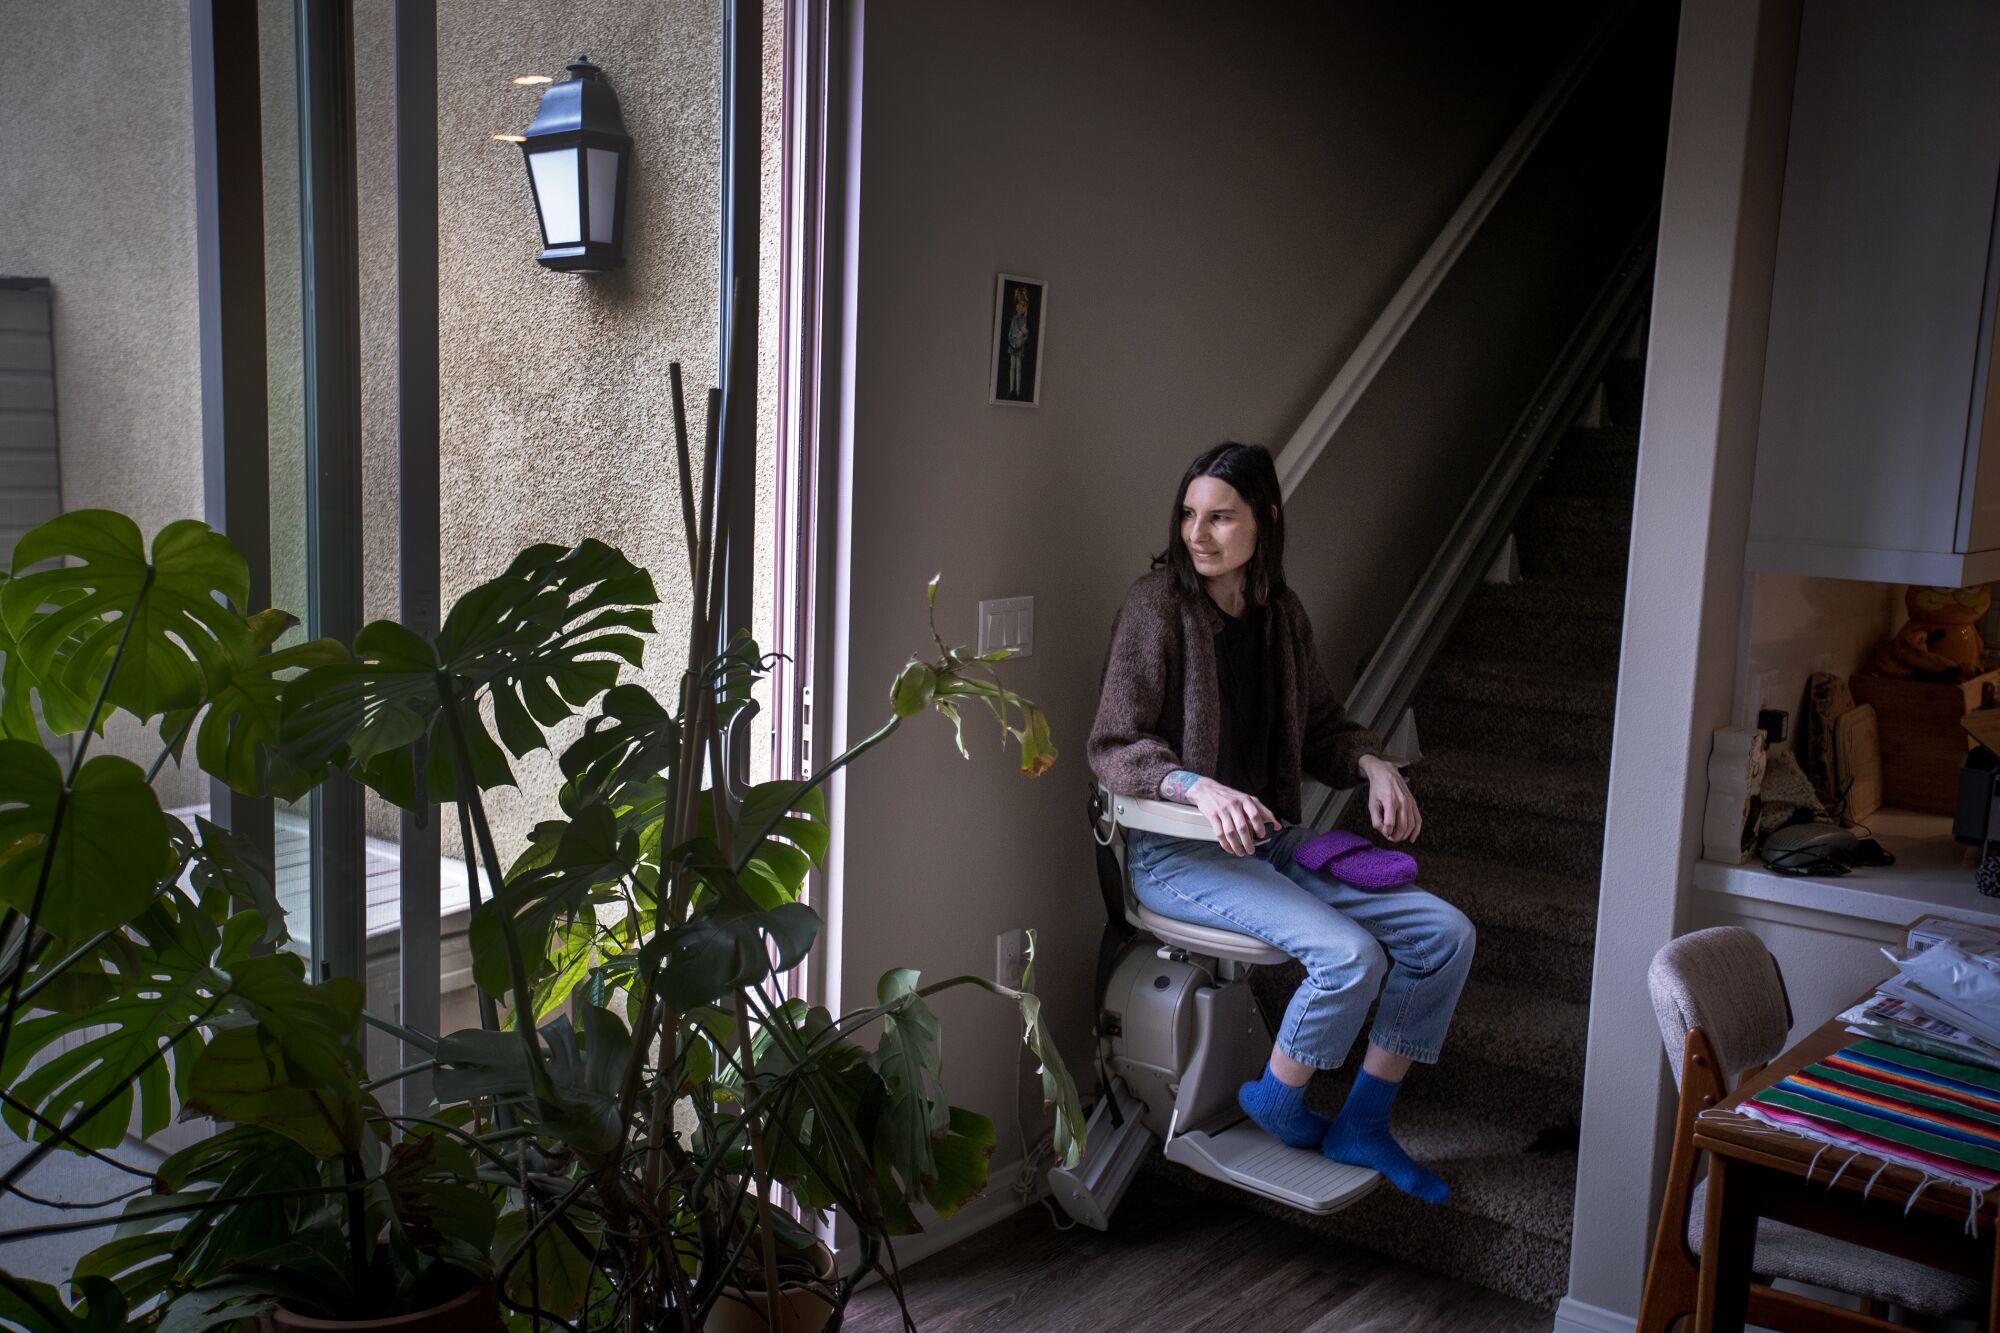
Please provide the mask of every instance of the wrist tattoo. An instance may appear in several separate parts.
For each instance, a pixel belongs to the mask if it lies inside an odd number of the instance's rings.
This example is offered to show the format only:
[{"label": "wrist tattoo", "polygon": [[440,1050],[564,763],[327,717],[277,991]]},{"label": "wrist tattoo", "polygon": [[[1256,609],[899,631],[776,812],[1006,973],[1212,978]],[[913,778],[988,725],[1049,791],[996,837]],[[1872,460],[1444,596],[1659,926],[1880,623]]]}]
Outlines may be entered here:
[{"label": "wrist tattoo", "polygon": [[1188,803],[1188,792],[1201,780],[1199,775],[1186,770],[1173,770],[1161,781],[1160,792],[1163,799],[1180,803]]}]

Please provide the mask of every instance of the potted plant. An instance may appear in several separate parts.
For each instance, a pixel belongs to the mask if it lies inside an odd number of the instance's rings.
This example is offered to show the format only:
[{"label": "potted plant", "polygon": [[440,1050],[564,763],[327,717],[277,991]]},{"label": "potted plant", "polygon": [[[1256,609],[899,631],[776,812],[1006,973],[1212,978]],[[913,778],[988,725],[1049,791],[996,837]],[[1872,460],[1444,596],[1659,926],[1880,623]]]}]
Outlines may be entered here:
[{"label": "potted plant", "polygon": [[[1082,1109],[1031,992],[965,976],[925,985],[906,968],[885,975],[873,1005],[841,1016],[783,996],[777,982],[810,948],[821,923],[800,896],[828,841],[822,784],[920,712],[989,708],[1033,775],[1054,760],[1043,715],[992,675],[994,660],[944,645],[897,676],[884,726],[805,782],[704,786],[766,660],[746,637],[712,650],[720,589],[709,541],[690,518],[687,575],[698,596],[680,691],[664,703],[619,675],[643,659],[656,598],[651,578],[602,543],[531,547],[456,604],[432,640],[378,621],[345,646],[321,642],[271,652],[285,616],[241,617],[247,579],[225,539],[192,522],[163,529],[149,557],[128,519],[93,512],[65,515],[23,540],[0,600],[0,898],[10,909],[0,934],[0,1110],[35,1146],[0,1182],[14,1184],[49,1150],[96,1151],[119,1142],[132,1115],[150,1133],[177,1110],[212,1114],[232,1127],[170,1161],[71,1282],[75,1300],[0,1271],[0,1316],[24,1327],[118,1327],[127,1312],[165,1310],[162,1328],[195,1331],[254,1315],[425,1318],[425,1307],[496,1292],[511,1326],[699,1330],[727,1300],[781,1292],[805,1233],[776,1203],[781,1186],[809,1214],[840,1208],[861,1235],[860,1268],[826,1290],[835,1311],[925,1203],[946,1214],[984,1187],[993,1126],[944,1099],[930,995],[948,986],[979,985],[1017,1006],[1056,1114],[1055,1149],[1071,1161],[1081,1149]],[[267,880],[222,829],[175,832],[135,764],[87,752],[108,707],[164,719],[161,764],[183,754],[243,791],[294,796],[339,771],[409,809],[452,800],[468,856],[500,890],[471,915],[475,981],[492,1002],[481,1028],[431,1038],[363,1013],[353,982],[310,983],[280,945],[283,919]],[[481,796],[579,712],[583,730],[561,753],[560,818],[539,826],[512,866],[502,865]],[[362,1021],[435,1053],[420,1064],[371,1081],[359,1063]],[[438,1106],[417,1118],[387,1115],[373,1094],[420,1069],[432,1071]],[[47,1055],[56,1040],[108,1017],[116,1039],[77,1059]],[[79,738],[66,775],[39,740],[30,695],[51,727]],[[678,438],[684,513],[697,512],[684,432]],[[769,1322],[794,1328],[780,1299]]]},{"label": "potted plant", "polygon": [[[200,766],[243,790],[298,795],[311,783],[274,753],[280,673],[346,659],[344,649],[325,641],[271,650],[292,619],[279,611],[244,617],[248,572],[228,542],[196,521],[169,524],[147,550],[131,520],[105,511],[76,511],[41,525],[16,545],[13,577],[0,576],[0,1031],[0,1117],[31,1146],[0,1175],[0,1186],[14,1188],[53,1150],[99,1153],[122,1142],[129,1125],[153,1134],[177,1112],[212,1115],[229,1128],[168,1160],[137,1187],[121,1233],[76,1269],[74,1310],[53,1287],[0,1271],[0,1317],[29,1329],[123,1327],[126,1314],[164,1301],[175,1284],[222,1278],[292,1298],[298,1307],[393,1315],[472,1298],[490,1281],[495,1195],[474,1178],[466,1148],[422,1126],[397,1126],[377,1102],[360,1061],[361,988],[349,979],[309,985],[302,958],[282,950],[286,932],[269,873],[230,832],[198,819],[192,829],[161,811],[149,780],[191,747]],[[112,711],[158,722],[164,742],[150,769],[94,750]],[[67,738],[65,763],[44,743],[43,729]]]}]

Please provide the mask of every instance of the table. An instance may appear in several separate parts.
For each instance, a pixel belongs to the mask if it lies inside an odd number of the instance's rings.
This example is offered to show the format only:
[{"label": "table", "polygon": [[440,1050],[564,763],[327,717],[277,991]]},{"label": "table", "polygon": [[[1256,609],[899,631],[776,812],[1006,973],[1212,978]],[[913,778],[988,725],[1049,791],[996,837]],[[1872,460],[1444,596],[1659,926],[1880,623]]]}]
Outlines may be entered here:
[{"label": "table", "polygon": [[[1857,1040],[1837,1018],[1822,1025],[1759,1072],[1745,1077],[1736,1091],[1696,1120],[1693,1143],[1710,1154],[1696,1333],[1744,1329],[1758,1218],[1768,1217],[1988,1282],[1987,1330],[2000,1332],[2000,1256],[1996,1256],[1996,1199],[1990,1196],[1979,1209],[1977,1239],[1963,1231],[1972,1199],[1964,1188],[1938,1182],[1923,1190],[1906,1217],[1903,1209],[1923,1177],[1907,1168],[1891,1165],[1880,1174],[1865,1200],[1861,1190],[1874,1169],[1846,1171],[1832,1191],[1826,1187],[1847,1154],[1828,1149],[1815,1171],[1811,1162],[1822,1146],[1801,1136],[1779,1133],[1731,1110],[1754,1094]],[[1801,1327],[1885,1331],[1899,1326],[1780,1292],[1776,1295],[1789,1320]]]}]

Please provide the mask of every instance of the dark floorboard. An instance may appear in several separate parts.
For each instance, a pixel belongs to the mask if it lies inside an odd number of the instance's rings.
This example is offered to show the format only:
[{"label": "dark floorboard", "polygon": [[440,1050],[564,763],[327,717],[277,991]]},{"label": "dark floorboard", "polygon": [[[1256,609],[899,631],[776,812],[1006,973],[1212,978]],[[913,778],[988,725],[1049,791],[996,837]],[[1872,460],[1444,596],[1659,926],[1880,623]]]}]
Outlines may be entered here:
[{"label": "dark floorboard", "polygon": [[[1110,1232],[1056,1230],[1039,1204],[913,1267],[903,1277],[910,1312],[920,1333],[1363,1333],[1548,1333],[1549,1314],[1499,1294],[1351,1247],[1340,1246],[1229,1202],[1197,1197],[1163,1181],[1141,1175],[1121,1204]],[[852,1298],[843,1333],[895,1333],[903,1327],[893,1294],[880,1283]]]}]

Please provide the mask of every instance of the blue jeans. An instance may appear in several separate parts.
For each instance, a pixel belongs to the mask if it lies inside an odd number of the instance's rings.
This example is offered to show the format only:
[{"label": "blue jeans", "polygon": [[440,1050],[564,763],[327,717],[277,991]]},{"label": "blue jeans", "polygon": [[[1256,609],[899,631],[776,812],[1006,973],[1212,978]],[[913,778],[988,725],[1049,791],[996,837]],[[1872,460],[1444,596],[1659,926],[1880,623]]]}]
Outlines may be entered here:
[{"label": "blue jeans", "polygon": [[1428,1064],[1436,1061],[1475,952],[1475,927],[1458,909],[1413,885],[1382,891],[1361,889],[1294,864],[1291,854],[1313,831],[1295,826],[1275,834],[1250,857],[1233,857],[1215,843],[1132,830],[1126,833],[1129,869],[1137,900],[1161,916],[1250,935],[1286,952],[1307,969],[1276,1036],[1278,1050],[1314,1068],[1338,1067],[1352,1048],[1372,1000],[1381,999],[1370,1041],[1389,1052]]}]

